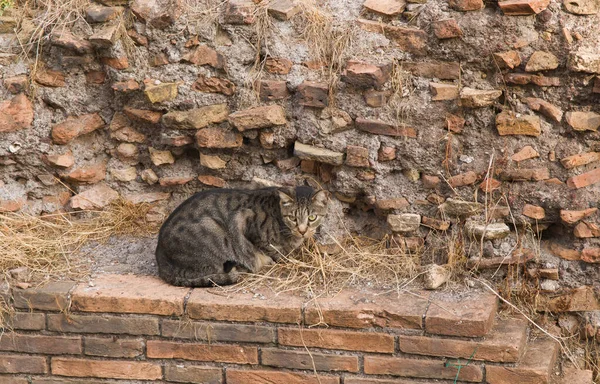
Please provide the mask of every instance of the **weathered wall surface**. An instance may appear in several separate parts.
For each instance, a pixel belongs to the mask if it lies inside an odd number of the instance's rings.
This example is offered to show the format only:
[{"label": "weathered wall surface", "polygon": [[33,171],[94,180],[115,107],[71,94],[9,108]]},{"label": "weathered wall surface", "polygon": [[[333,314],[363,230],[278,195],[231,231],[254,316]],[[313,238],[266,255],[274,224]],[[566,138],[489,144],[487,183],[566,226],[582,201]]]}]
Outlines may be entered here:
[{"label": "weathered wall surface", "polygon": [[[463,0],[417,2],[348,0],[317,3],[286,1],[230,1],[104,0],[84,6],[84,17],[67,28],[56,28],[44,42],[38,62],[16,55],[40,20],[36,12],[6,12],[0,36],[2,80],[0,114],[0,208],[4,211],[54,212],[58,210],[101,208],[120,195],[131,200],[173,205],[197,189],[248,185],[253,179],[293,185],[308,179],[332,191],[350,229],[394,231],[405,236],[408,245],[440,250],[442,262],[447,251],[443,229],[458,230],[456,217],[473,217],[465,227],[469,235],[485,239],[471,247],[472,265],[491,265],[537,257],[530,270],[547,293],[588,284],[598,289],[600,253],[597,205],[600,188],[599,154],[600,98],[600,16],[597,2],[524,1],[490,2]],[[559,307],[566,311],[598,311],[598,302],[592,299]],[[528,227],[545,231],[540,247],[525,242]]]}]

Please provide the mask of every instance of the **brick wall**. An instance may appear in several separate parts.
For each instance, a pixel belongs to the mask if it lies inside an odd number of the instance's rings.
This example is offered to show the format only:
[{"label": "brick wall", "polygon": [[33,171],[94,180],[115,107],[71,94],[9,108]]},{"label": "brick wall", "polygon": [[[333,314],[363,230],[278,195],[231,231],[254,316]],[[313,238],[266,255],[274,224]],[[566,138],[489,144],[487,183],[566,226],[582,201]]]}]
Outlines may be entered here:
[{"label": "brick wall", "polygon": [[[427,292],[376,295],[367,291],[346,291],[336,296],[313,301],[290,295],[274,295],[267,292],[241,293],[171,287],[151,276],[102,275],[85,284],[53,283],[43,288],[11,291],[4,294],[12,297],[13,313],[6,318],[10,327],[0,338],[0,382],[5,383],[133,383],[150,381],[196,383],[276,383],[411,384],[435,382],[451,383],[457,376],[457,364],[463,365],[458,376],[459,382],[513,383],[527,376],[528,383],[548,383],[551,376],[556,378],[558,345],[548,338],[528,339],[528,324],[524,319],[496,317],[497,301],[495,296],[476,292],[461,296]],[[591,383],[591,371],[577,371],[583,382]]]}]

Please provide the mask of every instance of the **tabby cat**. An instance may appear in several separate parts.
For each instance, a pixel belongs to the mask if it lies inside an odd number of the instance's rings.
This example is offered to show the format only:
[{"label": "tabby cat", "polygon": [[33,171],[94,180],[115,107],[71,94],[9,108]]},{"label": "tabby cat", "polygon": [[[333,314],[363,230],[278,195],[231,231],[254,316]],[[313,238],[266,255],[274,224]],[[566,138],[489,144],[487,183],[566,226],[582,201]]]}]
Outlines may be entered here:
[{"label": "tabby cat", "polygon": [[240,272],[255,273],[264,266],[272,263],[300,246],[305,239],[314,235],[327,211],[328,192],[323,190],[315,191],[312,187],[300,186],[295,188],[268,188],[252,190],[222,189],[204,191],[194,195],[182,203],[168,218],[161,228],[155,253],[160,277],[171,285],[196,287],[233,284],[239,280]]}]

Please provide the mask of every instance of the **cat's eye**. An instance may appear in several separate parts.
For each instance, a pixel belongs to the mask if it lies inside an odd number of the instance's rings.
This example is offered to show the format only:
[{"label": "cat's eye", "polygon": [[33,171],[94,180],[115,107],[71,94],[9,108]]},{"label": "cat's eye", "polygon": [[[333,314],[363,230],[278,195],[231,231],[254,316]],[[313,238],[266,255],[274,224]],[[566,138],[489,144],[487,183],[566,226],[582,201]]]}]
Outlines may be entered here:
[{"label": "cat's eye", "polygon": [[315,221],[317,218],[317,216],[315,215],[310,215],[308,218],[309,221]]}]

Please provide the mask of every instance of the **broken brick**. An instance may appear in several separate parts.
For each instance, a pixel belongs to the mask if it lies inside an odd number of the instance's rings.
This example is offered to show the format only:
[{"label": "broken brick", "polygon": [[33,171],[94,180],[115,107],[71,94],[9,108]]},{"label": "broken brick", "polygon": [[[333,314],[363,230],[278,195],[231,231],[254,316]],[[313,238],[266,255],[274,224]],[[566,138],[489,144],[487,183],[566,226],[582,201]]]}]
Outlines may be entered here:
[{"label": "broken brick", "polygon": [[208,65],[214,68],[219,69],[224,68],[225,60],[223,56],[215,50],[204,44],[195,47],[183,55],[181,60],[196,65]]},{"label": "broken brick", "polygon": [[345,165],[355,167],[370,167],[369,156],[369,152],[367,148],[362,147],[358,146],[348,145],[346,148],[346,156]]},{"label": "broken brick", "polygon": [[228,0],[225,9],[224,18],[225,24],[250,24],[254,23],[255,19],[255,11],[256,7],[253,1],[249,0]]},{"label": "broken brick", "polygon": [[270,73],[279,74],[289,74],[290,71],[293,64],[290,60],[283,58],[276,58],[270,57],[265,60],[265,70]]},{"label": "broken brick", "polygon": [[496,62],[501,69],[513,69],[517,67],[521,64],[521,60],[518,51],[514,51],[499,52],[493,54]]},{"label": "broken brick", "polygon": [[129,80],[114,83],[112,86],[112,89],[117,92],[128,93],[135,91],[140,89],[140,86],[138,82],[133,79],[127,79]]},{"label": "broken brick", "polygon": [[377,88],[382,86],[389,78],[389,70],[384,66],[371,64],[352,60],[348,62],[345,70],[341,78],[345,82],[359,88]]},{"label": "broken brick", "polygon": [[258,82],[259,95],[261,100],[264,101],[281,100],[287,98],[289,95],[286,82],[285,81],[271,80],[262,80]]},{"label": "broken brick", "polygon": [[66,87],[65,76],[63,72],[52,70],[46,69],[35,72],[34,80],[39,84],[49,87]]},{"label": "broken brick", "polygon": [[508,135],[516,135],[539,136],[541,133],[541,124],[538,116],[530,115],[517,115],[509,111],[504,111],[496,116],[496,125],[499,135],[503,136]]},{"label": "broken brick", "polygon": [[277,19],[283,21],[288,20],[300,12],[301,10],[300,4],[295,0],[275,0],[270,2],[269,3],[267,9],[268,14]]},{"label": "broken brick", "polygon": [[482,0],[449,0],[448,4],[452,9],[465,12],[468,11],[476,11],[480,10],[484,8],[484,4]]},{"label": "broken brick", "polygon": [[516,162],[520,162],[526,160],[539,157],[539,154],[533,147],[529,146],[525,146],[518,152],[514,154],[511,158],[512,160]]},{"label": "broken brick", "polygon": [[447,39],[452,38],[461,37],[463,33],[460,27],[455,19],[443,19],[445,20],[440,20],[432,22],[432,25],[435,36],[439,39]]},{"label": "broken brick", "polygon": [[569,169],[585,165],[600,160],[600,152],[588,152],[584,153],[570,156],[561,159],[561,163],[565,168]]},{"label": "broken brick", "polygon": [[461,133],[463,129],[465,124],[465,120],[463,117],[451,114],[446,115],[446,126],[449,131],[455,133]]},{"label": "broken brick", "polygon": [[544,10],[549,6],[550,0],[506,0],[504,1],[499,1],[498,4],[500,8],[504,13],[506,15],[516,16],[521,15],[528,15],[537,14]]},{"label": "broken brick", "polygon": [[472,171],[468,171],[468,172],[453,176],[448,179],[448,184],[449,182],[450,186],[454,188],[473,184],[475,183],[477,179],[477,175],[476,173]]},{"label": "broken brick", "polygon": [[375,134],[391,136],[401,136],[415,138],[418,136],[414,128],[406,127],[397,127],[379,120],[373,120],[362,118],[356,118],[355,125],[359,130]]},{"label": "broken brick", "polygon": [[210,127],[208,128],[200,129],[196,134],[196,141],[198,146],[202,148],[237,148],[242,146],[243,142],[243,138],[241,134],[233,131],[217,127]]},{"label": "broken brick", "polygon": [[566,122],[576,131],[597,131],[600,126],[600,114],[592,112],[576,111],[570,111],[565,113],[565,118]]},{"label": "broken brick", "polygon": [[303,81],[297,88],[300,98],[299,104],[306,106],[320,108],[325,108],[329,103],[328,99],[329,95],[329,86],[325,83],[316,82],[308,81]]},{"label": "broken brick", "polygon": [[544,208],[537,206],[535,206],[530,204],[526,204],[523,209],[522,214],[533,219],[540,220],[545,218],[545,212]]},{"label": "broken brick", "polygon": [[389,16],[394,16],[399,14],[403,12],[406,6],[406,0],[366,0],[363,5],[367,9],[374,12]]},{"label": "broken brick", "polygon": [[557,68],[559,64],[558,58],[550,52],[540,51],[535,51],[531,56],[528,61],[525,68],[526,72],[534,72],[548,70],[552,70]]},{"label": "broken brick", "polygon": [[545,116],[557,122],[561,122],[563,115],[563,111],[559,108],[552,104],[542,99],[530,97],[525,99],[527,104],[532,110],[541,112]]},{"label": "broken brick", "polygon": [[63,145],[68,143],[77,137],[90,133],[104,126],[105,124],[103,120],[98,113],[68,117],[65,121],[54,126],[51,133],[52,139],[54,143]]},{"label": "broken brick", "polygon": [[236,88],[234,83],[226,79],[221,78],[217,77],[207,77],[203,75],[199,75],[197,81],[192,85],[192,89],[202,92],[217,93],[221,93],[227,96],[230,96],[234,94]]},{"label": "broken brick", "polygon": [[570,188],[575,189],[583,188],[600,182],[600,167],[591,171],[572,177],[567,180],[567,184]]},{"label": "broken brick", "polygon": [[397,148],[393,147],[381,146],[378,152],[378,161],[382,162],[394,160],[396,157],[396,149]]},{"label": "broken brick", "polygon": [[431,82],[429,84],[432,95],[432,101],[438,101],[453,100],[458,98],[459,94],[458,86],[453,84],[435,83]]},{"label": "broken brick", "polygon": [[5,132],[11,132],[31,127],[34,119],[34,114],[33,105],[26,95],[22,93],[17,95],[10,100],[0,101],[0,133]]},{"label": "broken brick", "polygon": [[579,221],[597,212],[598,208],[594,207],[589,209],[575,211],[569,210],[560,210],[560,216],[561,220],[567,224],[574,224]]},{"label": "broken brick", "polygon": [[540,168],[536,169],[523,169],[503,170],[499,173],[502,180],[507,181],[539,181],[546,180],[550,178],[550,173],[548,168]]}]

